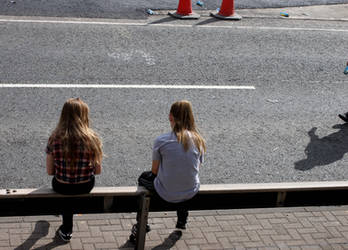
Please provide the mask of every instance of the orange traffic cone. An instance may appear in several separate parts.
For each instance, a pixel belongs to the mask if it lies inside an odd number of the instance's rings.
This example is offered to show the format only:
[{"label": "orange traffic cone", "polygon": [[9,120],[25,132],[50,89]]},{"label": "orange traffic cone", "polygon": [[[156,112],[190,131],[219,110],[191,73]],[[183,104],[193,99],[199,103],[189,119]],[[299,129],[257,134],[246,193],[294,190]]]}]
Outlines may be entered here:
[{"label": "orange traffic cone", "polygon": [[235,13],[234,8],[234,0],[223,0],[221,6],[221,7],[218,13],[216,12],[209,13],[211,14],[211,16],[221,19],[228,20],[241,20],[242,18],[241,16]]},{"label": "orange traffic cone", "polygon": [[192,11],[191,0],[179,0],[177,11],[173,12],[171,12],[167,13],[173,17],[181,19],[197,19],[201,16],[193,12]]}]

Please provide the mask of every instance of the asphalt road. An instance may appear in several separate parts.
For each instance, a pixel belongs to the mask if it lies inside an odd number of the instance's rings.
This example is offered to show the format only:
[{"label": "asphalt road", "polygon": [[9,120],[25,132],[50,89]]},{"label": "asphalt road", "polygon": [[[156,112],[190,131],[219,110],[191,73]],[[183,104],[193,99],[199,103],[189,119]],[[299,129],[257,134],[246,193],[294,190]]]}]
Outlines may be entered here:
[{"label": "asphalt road", "polygon": [[[155,10],[173,10],[177,8],[178,4],[178,0],[133,0],[129,1],[109,0],[58,0],[35,0],[31,1],[23,0],[0,0],[0,15],[29,16],[43,16],[66,17],[110,18],[141,19],[146,19],[147,15],[145,10],[149,8]],[[292,6],[300,6],[319,5],[348,3],[348,0],[262,0],[235,0],[235,9],[246,8],[278,8]],[[197,0],[192,0],[193,9],[203,9],[214,10],[221,5],[221,0],[204,0],[204,6],[200,7],[196,5]]]},{"label": "asphalt road", "polygon": [[49,135],[56,125],[62,105],[67,98],[80,97],[88,103],[91,109],[92,127],[103,137],[105,156],[103,174],[97,178],[97,186],[135,185],[137,176],[143,171],[150,168],[152,143],[156,136],[170,129],[167,116],[172,101],[187,99],[192,102],[200,130],[207,140],[208,150],[205,163],[201,170],[201,183],[231,183],[342,180],[347,179],[348,126],[343,126],[336,114],[347,111],[347,77],[343,73],[347,59],[348,22],[325,22],[264,19],[247,19],[236,23],[199,20],[200,25],[192,25],[164,17],[159,20],[149,20],[161,25],[134,25],[118,23],[111,25],[0,22],[0,83],[19,84],[157,84],[180,85],[186,84],[205,85],[255,85],[255,90],[122,89],[32,88],[0,88],[0,164],[3,170],[0,176],[0,188],[10,188],[50,186],[50,179],[45,172],[45,147]]}]

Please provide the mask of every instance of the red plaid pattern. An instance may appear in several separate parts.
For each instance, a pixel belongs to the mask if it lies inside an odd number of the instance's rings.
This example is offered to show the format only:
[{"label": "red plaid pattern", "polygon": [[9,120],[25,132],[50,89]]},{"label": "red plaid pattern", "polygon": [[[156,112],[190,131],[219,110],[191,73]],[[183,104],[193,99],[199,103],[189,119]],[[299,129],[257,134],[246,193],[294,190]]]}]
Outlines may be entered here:
[{"label": "red plaid pattern", "polygon": [[55,178],[62,181],[70,183],[78,183],[84,181],[90,180],[93,175],[94,177],[95,171],[95,167],[91,161],[90,162],[91,157],[91,153],[84,149],[84,147],[82,143],[77,144],[76,150],[74,155],[76,156],[75,161],[75,168],[73,169],[67,165],[67,163],[63,155],[63,146],[59,140],[55,139],[51,144],[49,142],[45,151],[48,154],[52,154],[54,159]]}]

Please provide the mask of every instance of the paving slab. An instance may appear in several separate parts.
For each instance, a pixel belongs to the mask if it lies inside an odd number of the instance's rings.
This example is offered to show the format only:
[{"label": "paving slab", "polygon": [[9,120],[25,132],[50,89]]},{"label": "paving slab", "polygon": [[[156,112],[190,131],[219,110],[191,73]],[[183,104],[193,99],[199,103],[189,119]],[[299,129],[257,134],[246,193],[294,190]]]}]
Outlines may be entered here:
[{"label": "paving slab", "polygon": [[[179,230],[175,229],[176,214],[172,212],[158,212],[150,213],[149,222],[152,229],[147,235],[145,249],[272,249],[348,249],[348,206],[331,206],[329,207],[306,207],[253,209],[194,211],[190,213],[188,225],[186,230]],[[74,220],[74,231],[72,240],[68,243],[62,242],[55,234],[60,224],[56,216],[0,217],[0,249],[93,249],[134,249],[134,245],[128,240],[131,225],[135,222],[135,213],[120,213],[122,214],[75,215]]]}]

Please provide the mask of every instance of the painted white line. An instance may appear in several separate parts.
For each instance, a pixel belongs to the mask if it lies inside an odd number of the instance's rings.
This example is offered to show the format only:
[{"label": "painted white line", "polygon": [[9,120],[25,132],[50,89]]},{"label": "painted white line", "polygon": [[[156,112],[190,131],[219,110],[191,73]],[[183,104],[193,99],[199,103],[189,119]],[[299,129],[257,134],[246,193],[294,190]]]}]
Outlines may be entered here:
[{"label": "painted white line", "polygon": [[229,90],[255,90],[255,86],[240,86],[236,85],[232,86],[226,85],[125,85],[103,84],[0,84],[0,88],[84,88],[117,89],[206,89]]},{"label": "painted white line", "polygon": [[68,20],[55,20],[35,19],[0,19],[0,22],[10,22],[17,23],[15,22],[22,23],[39,23],[58,24],[88,24],[88,25],[92,24],[97,25],[103,25],[130,26],[145,26],[149,24],[145,23],[128,23],[116,22],[96,21],[88,21]]},{"label": "painted white line", "polygon": [[348,32],[348,28],[347,30],[341,29],[331,29],[315,28],[289,27],[280,27],[260,26],[228,26],[208,25],[193,25],[163,24],[150,24],[152,23],[148,24],[153,26],[174,27],[188,27],[193,28],[191,27],[198,28],[215,28],[236,29],[244,29],[265,30],[276,30],[276,31],[280,30],[293,31],[316,31],[335,32]]},{"label": "painted white line", "polygon": [[294,27],[274,27],[262,26],[258,27],[250,26],[236,26],[236,28],[241,29],[251,29],[270,30],[281,30],[300,31],[316,31],[335,32],[348,32],[348,29],[335,29],[317,28],[312,28]]},{"label": "painted white line", "polygon": [[244,29],[267,30],[274,30],[279,31],[277,30],[300,31],[312,31],[333,32],[348,32],[348,29],[335,29],[319,28],[285,27],[255,26],[237,26],[231,25],[227,26],[223,25],[212,25],[180,24],[172,24],[160,23],[162,24],[154,23],[135,23],[99,21],[95,21],[67,20],[56,20],[34,19],[12,19],[0,18],[0,22],[15,23],[31,23],[64,24],[73,24],[102,25],[125,26],[152,26],[163,27],[172,28],[170,27],[176,28],[180,27],[185,28],[212,28],[235,29]]}]

